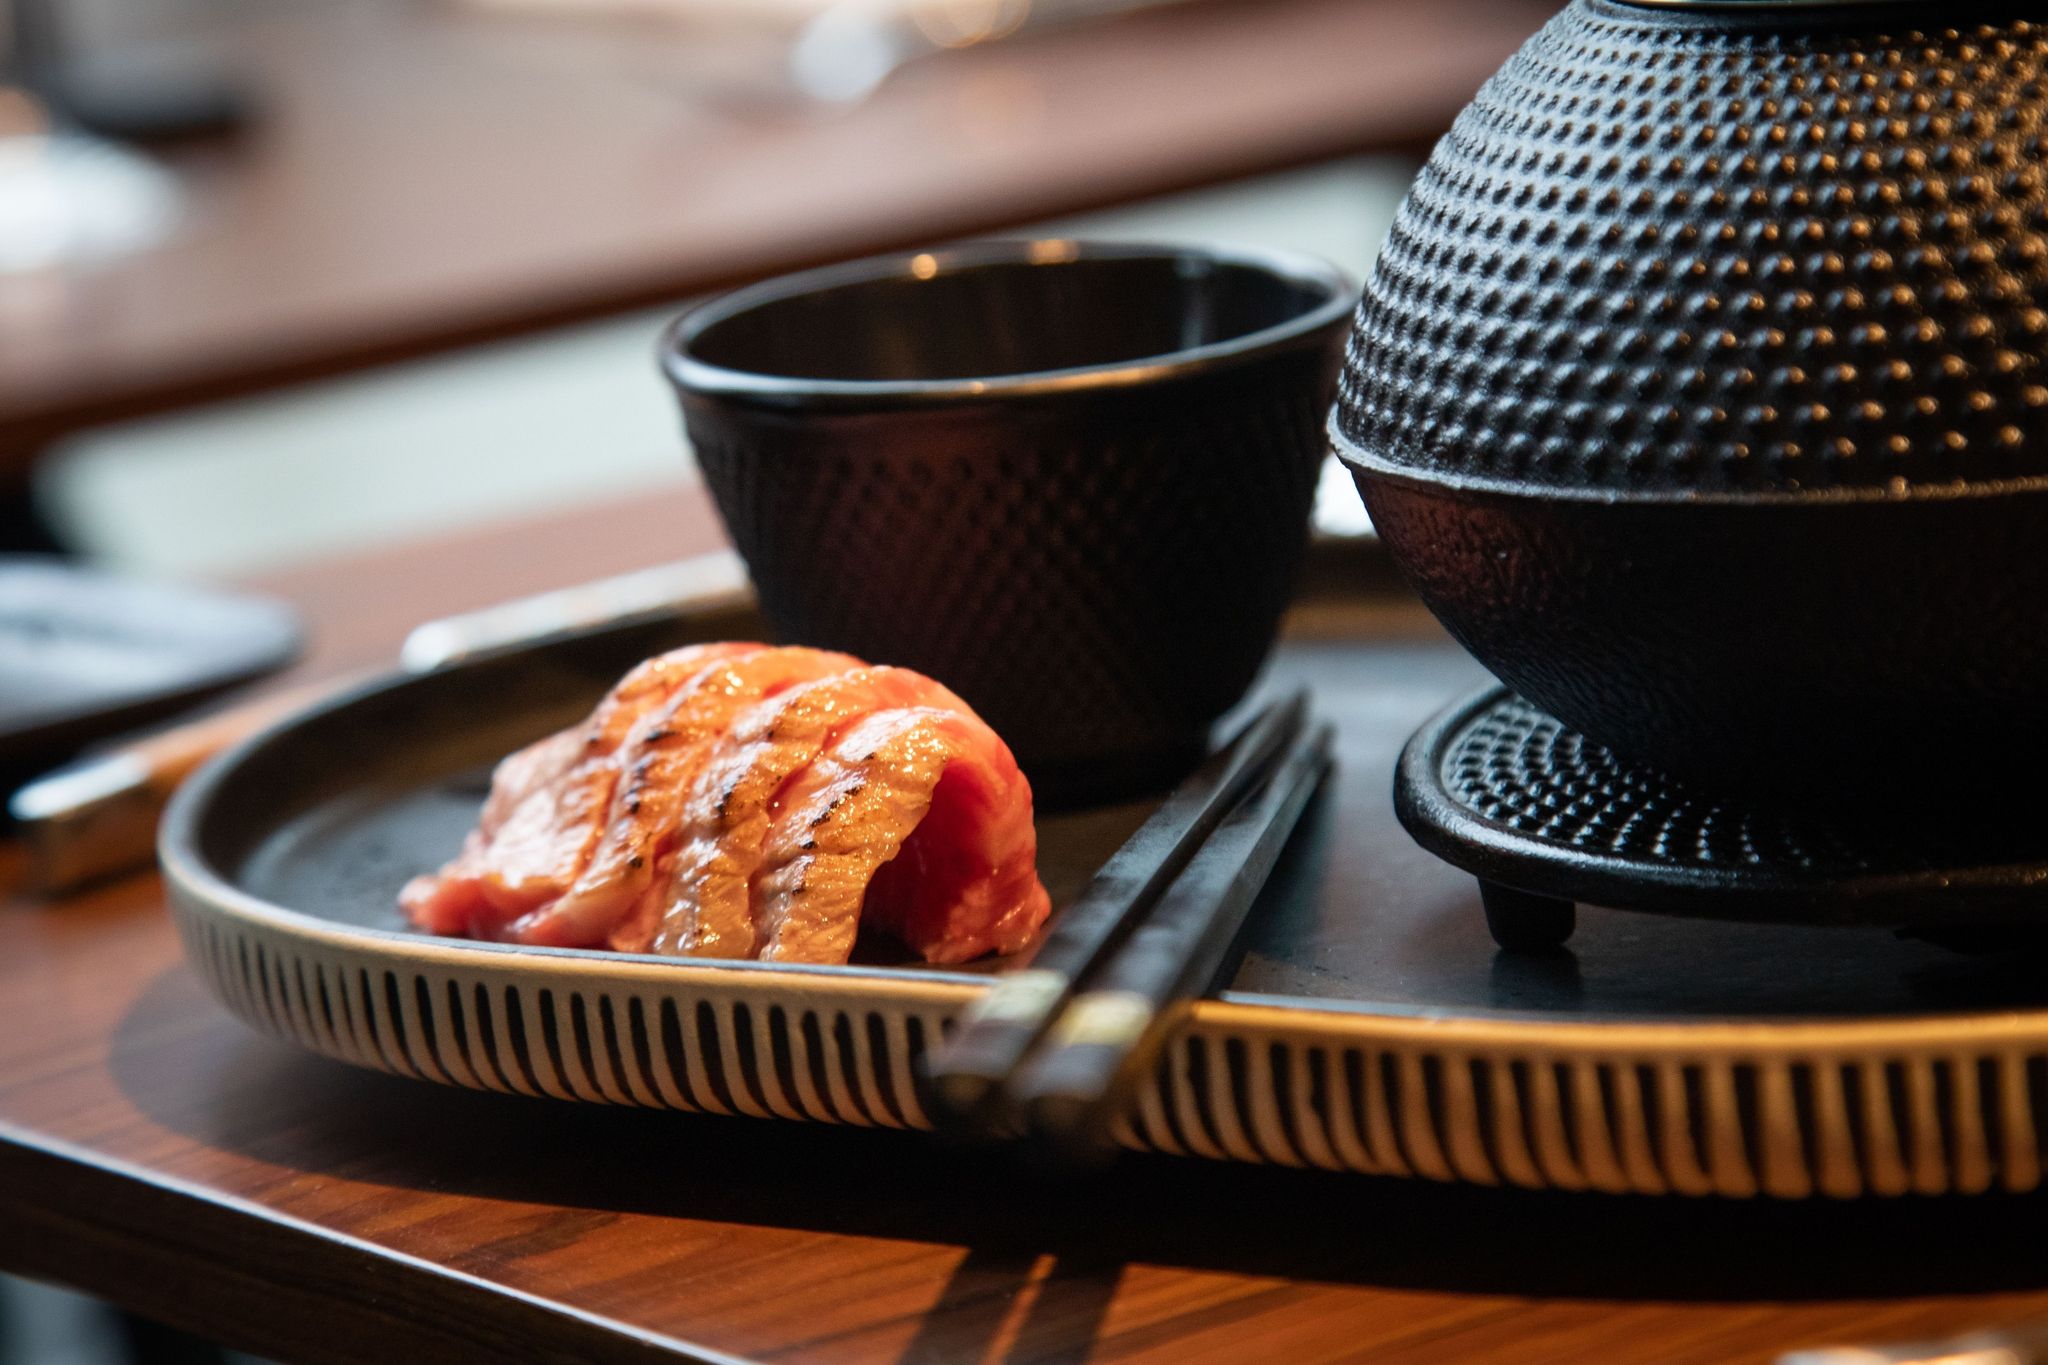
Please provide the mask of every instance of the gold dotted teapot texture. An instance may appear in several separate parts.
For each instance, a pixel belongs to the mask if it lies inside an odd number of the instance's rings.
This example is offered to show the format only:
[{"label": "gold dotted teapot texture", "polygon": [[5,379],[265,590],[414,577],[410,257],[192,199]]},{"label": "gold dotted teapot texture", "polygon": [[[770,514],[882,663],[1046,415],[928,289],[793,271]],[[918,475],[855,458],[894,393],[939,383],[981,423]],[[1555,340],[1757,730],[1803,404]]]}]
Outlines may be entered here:
[{"label": "gold dotted teapot texture", "polygon": [[1493,77],[1436,150],[1402,209],[1357,313],[1330,431],[1392,551],[1439,616],[1480,659],[1530,700],[1620,753],[1721,790],[1926,808],[2048,751],[2048,739],[2017,733],[2048,696],[2048,36],[2020,7],[1941,3],[1680,5],[1576,0]]}]

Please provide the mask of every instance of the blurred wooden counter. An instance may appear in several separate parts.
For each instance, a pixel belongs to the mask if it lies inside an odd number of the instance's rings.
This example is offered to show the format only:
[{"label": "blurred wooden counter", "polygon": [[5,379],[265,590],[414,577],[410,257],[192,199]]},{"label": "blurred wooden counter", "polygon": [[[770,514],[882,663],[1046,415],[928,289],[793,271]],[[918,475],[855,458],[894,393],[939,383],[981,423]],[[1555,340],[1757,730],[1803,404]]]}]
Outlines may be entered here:
[{"label": "blurred wooden counter", "polygon": [[0,472],[67,430],[682,296],[806,264],[973,233],[1355,151],[1426,147],[1484,79],[1555,6],[1532,0],[1211,0],[1049,31],[912,64],[850,113],[747,106],[703,90],[715,61],[658,25],[488,13],[420,0],[219,7],[214,40],[262,92],[263,116],[241,141],[180,159],[191,193],[187,226],[170,245],[88,273],[0,277]]},{"label": "blurred wooden counter", "polygon": [[[1942,1334],[2048,1313],[2042,1197],[1795,1204],[1544,1194],[1130,1156],[1102,1177],[1064,1183],[912,1135],[585,1106],[449,1089],[353,1070],[260,1036],[225,1013],[182,962],[157,878],[147,873],[59,902],[7,889],[19,853],[0,840],[0,1269],[58,1278],[205,1334],[288,1361],[705,1360],[852,1362],[1325,1361],[1707,1365],[1766,1361],[1793,1345]],[[316,567],[272,583],[303,605],[320,647],[308,672],[387,661],[413,621],[637,564],[651,545],[680,554],[715,546],[719,532],[700,495],[653,497]]]}]

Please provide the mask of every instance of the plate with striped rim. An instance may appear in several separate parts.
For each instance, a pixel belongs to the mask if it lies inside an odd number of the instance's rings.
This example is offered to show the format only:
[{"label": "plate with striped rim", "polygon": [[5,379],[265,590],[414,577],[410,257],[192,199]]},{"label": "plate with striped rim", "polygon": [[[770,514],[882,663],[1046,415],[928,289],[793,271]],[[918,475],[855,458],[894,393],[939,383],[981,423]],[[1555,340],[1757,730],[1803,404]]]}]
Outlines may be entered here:
[{"label": "plate with striped rim", "polygon": [[[1130,1149],[1421,1178],[1644,1194],[1802,1197],[2031,1190],[2040,1184],[2048,1115],[2048,980],[2019,959],[1965,956],[1875,930],[1679,921],[1588,908],[1567,952],[1496,953],[1471,879],[1422,852],[1394,818],[1390,776],[1409,731],[1484,677],[1406,596],[1365,576],[1313,585],[1294,610],[1263,687],[1308,686],[1339,732],[1338,769],[1266,888],[1226,987],[1191,1008],[1116,1128]],[[575,718],[637,658],[688,640],[759,635],[750,611],[725,605],[605,628],[422,675],[396,675],[305,710],[222,755],[179,791],[159,842],[177,923],[191,963],[228,1008],[257,1027],[339,1060],[429,1081],[575,1101],[906,1129],[928,1128],[920,1059],[966,1002],[1029,955],[960,969],[914,965],[869,942],[846,967],[710,962],[430,939],[408,929],[394,907],[396,888],[459,844],[497,756]],[[1041,818],[1042,870],[1060,905],[1147,812],[1136,803]]]}]

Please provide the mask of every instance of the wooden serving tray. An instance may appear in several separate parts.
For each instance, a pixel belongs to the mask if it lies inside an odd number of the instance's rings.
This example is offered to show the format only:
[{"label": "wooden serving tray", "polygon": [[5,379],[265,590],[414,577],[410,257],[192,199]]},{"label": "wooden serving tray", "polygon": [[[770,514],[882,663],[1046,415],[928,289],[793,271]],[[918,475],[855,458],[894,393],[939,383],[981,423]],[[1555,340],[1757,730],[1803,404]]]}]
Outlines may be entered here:
[{"label": "wooden serving tray", "polygon": [[[1131,1148],[1446,1180],[1648,1193],[1799,1196],[2028,1190],[2040,1184],[2048,1111],[2048,977],[2033,960],[1964,956],[1878,930],[1739,925],[1585,910],[1568,952],[1524,957],[1495,952],[1472,880],[1418,849],[1393,817],[1390,774],[1407,735],[1450,699],[1486,680],[1366,549],[1321,552],[1263,686],[1306,684],[1339,730],[1338,768],[1265,891],[1228,990],[1196,1005],[1118,1127]],[[702,962],[431,940],[406,929],[392,901],[403,880],[449,855],[472,819],[495,757],[577,717],[631,661],[686,640],[759,635],[752,612],[719,605],[675,620],[608,627],[509,656],[383,681],[305,712],[223,755],[183,788],[166,819],[160,848],[187,954],[227,1005],[251,1023],[338,1059],[426,1080],[585,1101],[907,1128],[928,1127],[918,1076],[921,1055],[957,1011],[1014,959],[960,971],[902,963],[871,944],[846,968]],[[1043,871],[1060,905],[1145,815],[1142,803],[1042,820]]]}]

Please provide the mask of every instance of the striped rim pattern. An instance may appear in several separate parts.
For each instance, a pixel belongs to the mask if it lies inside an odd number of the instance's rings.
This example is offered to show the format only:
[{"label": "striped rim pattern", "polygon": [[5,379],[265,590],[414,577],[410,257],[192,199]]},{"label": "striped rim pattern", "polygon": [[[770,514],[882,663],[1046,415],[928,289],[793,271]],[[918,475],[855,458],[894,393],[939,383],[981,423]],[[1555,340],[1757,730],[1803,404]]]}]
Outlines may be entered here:
[{"label": "striped rim pattern", "polygon": [[[2043,1136],[2048,1133],[2048,1017],[2015,1015],[1789,1024],[1602,1024],[1426,1018],[1350,1012],[1305,1000],[1238,997],[1196,1005],[1116,1129],[1131,1149],[1438,1180],[1619,1193],[1797,1197],[2026,1191],[2041,1184]],[[230,1010],[260,1028],[339,1060],[421,1080],[566,1100],[911,1129],[930,1127],[918,1077],[923,1053],[985,982],[956,974],[742,971],[613,956],[488,952],[256,916],[177,892],[173,904],[190,959]]]}]

